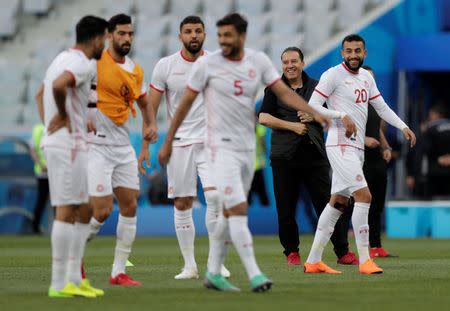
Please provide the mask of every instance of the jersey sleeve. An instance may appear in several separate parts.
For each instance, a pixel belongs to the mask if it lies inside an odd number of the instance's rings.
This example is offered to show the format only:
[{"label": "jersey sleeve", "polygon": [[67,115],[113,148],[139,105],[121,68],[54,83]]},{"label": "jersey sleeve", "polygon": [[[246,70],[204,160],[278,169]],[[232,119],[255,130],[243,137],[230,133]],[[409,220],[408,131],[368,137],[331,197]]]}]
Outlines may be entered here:
[{"label": "jersey sleeve", "polygon": [[324,101],[328,99],[329,95],[331,95],[336,88],[336,84],[334,76],[332,72],[329,70],[323,73],[308,103],[310,105],[316,110],[321,113],[333,119],[342,119],[345,115],[345,113],[329,109],[323,107]]},{"label": "jersey sleeve", "polygon": [[260,67],[262,73],[262,77],[261,77],[263,84],[269,87],[273,85],[281,79],[280,75],[273,64],[269,58],[265,53],[261,52],[260,51],[257,55],[258,59],[258,64]]},{"label": "jersey sleeve", "polygon": [[65,71],[71,74],[74,80],[74,85],[73,83],[72,87],[76,87],[86,82],[91,83],[94,72],[95,65],[92,63],[87,64],[82,60],[77,58],[73,61],[69,63],[65,69]]},{"label": "jersey sleeve", "polygon": [[163,93],[166,88],[167,74],[168,71],[166,67],[166,58],[162,58],[156,65],[153,71],[151,80],[150,85],[150,87],[161,93]]},{"label": "jersey sleeve", "polygon": [[147,83],[144,81],[143,80],[141,87],[141,89],[139,99],[140,99],[146,96],[147,94]]},{"label": "jersey sleeve", "polygon": [[196,93],[199,93],[203,91],[203,90],[206,86],[208,78],[207,71],[207,56],[198,59],[194,64],[189,75],[187,82],[187,88]]},{"label": "jersey sleeve", "polygon": [[369,91],[369,101],[371,101],[381,96],[381,95],[378,89],[375,81],[371,74],[366,75],[368,76],[370,86]]}]

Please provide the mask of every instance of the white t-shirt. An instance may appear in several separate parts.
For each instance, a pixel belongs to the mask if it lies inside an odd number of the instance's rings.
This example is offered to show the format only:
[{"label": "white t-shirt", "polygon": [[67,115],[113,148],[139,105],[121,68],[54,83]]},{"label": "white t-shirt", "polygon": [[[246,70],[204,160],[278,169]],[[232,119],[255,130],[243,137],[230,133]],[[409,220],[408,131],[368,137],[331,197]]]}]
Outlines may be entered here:
[{"label": "white t-shirt", "polygon": [[[93,119],[98,133],[95,136],[93,132],[88,134],[88,142],[103,145],[116,145],[121,146],[130,144],[128,122],[128,120],[120,126],[115,124],[113,121],[100,110],[95,108],[89,108],[89,119]],[[125,62],[116,62],[116,64],[124,70],[129,72],[133,72],[135,67],[134,61],[127,56],[125,56]],[[90,97],[89,101],[92,103],[96,103],[98,99],[96,89],[94,86],[90,92]],[[141,94],[139,98],[144,98],[147,94],[147,84],[143,81],[141,88]],[[97,86],[97,75],[95,70],[95,76],[91,84]],[[103,55],[103,57],[111,57],[108,53]],[[129,118],[132,117],[130,112]]]},{"label": "white t-shirt", "polygon": [[[153,71],[150,87],[162,93],[166,92],[167,119],[170,127],[170,123],[186,90],[187,80],[195,62],[187,59],[182,54],[182,50],[169,56],[162,58],[156,65]],[[195,143],[203,142],[206,134],[205,109],[203,103],[203,95],[199,94],[193,104],[188,114],[176,132],[173,146],[183,146]],[[207,50],[201,55],[208,55]]]},{"label": "white t-shirt", "polygon": [[[407,127],[405,123],[393,112],[385,102],[378,89],[375,81],[369,71],[362,68],[356,73],[348,69],[344,62],[324,72],[310,99],[309,103],[314,109],[334,119],[328,132],[326,146],[350,146],[363,150],[369,102],[374,107],[380,117],[390,124],[400,129]],[[349,138],[345,137],[345,128],[341,119],[337,119],[341,112],[345,113],[355,122],[357,129],[357,135]],[[324,97],[326,100],[328,109],[322,107]]]},{"label": "white t-shirt", "polygon": [[223,57],[221,49],[201,58],[194,64],[188,80],[188,88],[195,92],[203,92],[207,113],[207,145],[211,148],[221,147],[229,149],[245,151],[255,149],[255,99],[260,83],[270,86],[280,80],[280,75],[265,53],[244,48],[244,57],[238,61]]},{"label": "white t-shirt", "polygon": [[[53,61],[47,70],[44,80],[44,92],[43,96],[44,114],[45,120],[44,124],[46,128],[44,132],[41,144],[42,147],[53,147],[79,149],[86,149],[86,116],[89,92],[91,86],[91,82],[96,72],[96,63],[95,59],[89,60],[84,53],[78,49],[72,48],[68,50],[61,52]],[[69,72],[73,77],[76,83],[71,87],[67,88],[67,93],[65,105],[67,113],[70,119],[72,133],[69,133],[65,126],[49,136],[47,130],[49,123],[58,111],[53,94],[53,81],[65,71]]]}]

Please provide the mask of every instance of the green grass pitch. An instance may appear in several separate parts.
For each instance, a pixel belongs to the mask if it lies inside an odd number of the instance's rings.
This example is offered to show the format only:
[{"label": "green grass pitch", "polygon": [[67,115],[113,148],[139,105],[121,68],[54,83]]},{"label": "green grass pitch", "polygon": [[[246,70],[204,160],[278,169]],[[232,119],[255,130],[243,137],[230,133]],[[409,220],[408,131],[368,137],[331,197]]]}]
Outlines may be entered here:
[{"label": "green grass pitch", "polygon": [[[179,272],[182,266],[182,260],[175,237],[137,237],[130,259],[136,265],[127,269],[127,273],[137,280],[143,282],[143,286],[134,288],[108,285],[112,262],[115,240],[111,237],[98,237],[88,245],[85,257],[87,274],[94,286],[105,289],[105,296],[93,299],[74,298],[70,299],[49,299],[46,294],[50,282],[51,262],[50,237],[16,236],[0,236],[0,311],[22,310],[42,311],[53,310],[105,310],[226,310],[230,311],[247,310],[378,310],[450,310],[450,240],[426,239],[384,239],[384,245],[387,250],[399,255],[399,258],[388,258],[375,260],[386,271],[380,275],[360,275],[356,266],[338,266],[330,243],[324,255],[324,261],[332,267],[343,271],[342,275],[303,274],[303,266],[287,266],[277,236],[254,236],[256,257],[262,271],[275,282],[271,292],[260,294],[252,293],[243,267],[234,249],[228,255],[226,265],[232,273],[230,283],[243,289],[241,293],[226,293],[203,289],[202,283],[208,250],[207,237],[196,238],[196,256],[200,274],[200,280],[174,280],[173,276]],[[301,257],[305,260],[312,242],[312,235],[301,235]],[[354,239],[350,238],[354,249]]]}]

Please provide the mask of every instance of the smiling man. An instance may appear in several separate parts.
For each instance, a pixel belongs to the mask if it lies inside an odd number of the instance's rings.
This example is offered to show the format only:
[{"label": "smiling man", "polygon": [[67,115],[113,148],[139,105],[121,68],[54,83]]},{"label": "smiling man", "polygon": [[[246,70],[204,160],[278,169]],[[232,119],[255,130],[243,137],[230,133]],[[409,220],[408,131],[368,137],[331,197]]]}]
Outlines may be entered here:
[{"label": "smiling man", "polygon": [[[319,111],[334,119],[328,133],[326,145],[327,155],[333,170],[331,193],[331,198],[320,217],[311,250],[304,268],[306,273],[342,273],[327,266],[322,260],[322,253],[332,234],[336,223],[343,212],[348,206],[349,197],[353,196],[355,201],[352,219],[360,265],[358,270],[363,274],[371,274],[384,272],[369,258],[369,232],[368,217],[369,209],[372,198],[363,172],[364,152],[364,142],[368,111],[368,104],[372,105],[380,117],[393,126],[401,130],[406,139],[410,141],[411,148],[415,145],[416,139],[414,134],[407,126],[387,105],[377,88],[375,81],[370,73],[361,67],[367,54],[364,40],[360,35],[353,34],[343,38],[341,54],[344,62],[326,71],[322,76],[309,103]],[[349,136],[343,135],[346,131],[345,124],[353,124],[356,128],[354,135]],[[322,107],[323,100],[327,100],[328,109]]]},{"label": "smiling man", "polygon": [[[289,107],[281,102],[270,88],[266,88],[262,105],[259,114],[260,123],[272,129],[270,158],[272,167],[274,191],[278,218],[279,238],[284,250],[288,265],[301,265],[299,250],[299,230],[296,220],[296,211],[301,188],[303,184],[310,196],[317,216],[321,214],[329,200],[330,196],[331,183],[329,177],[330,167],[325,151],[323,130],[320,125],[305,114]],[[308,101],[319,81],[308,76],[303,70],[305,63],[302,51],[296,47],[287,47],[281,55],[283,75],[282,79],[291,89]],[[342,221],[339,221],[331,238],[339,264],[358,264],[358,260],[353,253],[348,250],[347,229]]]},{"label": "smiling man", "polygon": [[269,87],[287,104],[295,109],[313,114],[321,124],[326,125],[330,120],[319,114],[282,82],[280,76],[267,56],[262,52],[244,48],[246,37],[247,21],[238,13],[230,13],[217,22],[218,32],[218,41],[221,49],[198,59],[191,70],[187,83],[187,88],[172,120],[170,128],[158,155],[159,162],[164,166],[168,164],[172,151],[172,145],[178,129],[190,110],[199,93],[203,93],[207,112],[206,142],[207,158],[211,180],[217,188],[223,210],[216,225],[210,245],[210,256],[208,262],[208,268],[204,282],[205,287],[225,291],[240,291],[232,285],[219,273],[231,244],[235,246],[248,275],[253,292],[261,292],[271,289],[272,283],[260,270],[255,259],[252,237],[248,227],[247,208],[247,196],[250,188],[254,170],[255,148],[254,114],[255,96],[261,83]]}]

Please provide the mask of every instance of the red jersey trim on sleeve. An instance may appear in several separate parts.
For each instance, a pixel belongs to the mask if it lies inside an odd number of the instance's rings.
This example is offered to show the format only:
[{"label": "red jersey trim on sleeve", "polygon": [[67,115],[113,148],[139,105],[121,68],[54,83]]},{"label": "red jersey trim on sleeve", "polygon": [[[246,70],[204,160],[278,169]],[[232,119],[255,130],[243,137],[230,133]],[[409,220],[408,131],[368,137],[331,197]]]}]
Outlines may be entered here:
[{"label": "red jersey trim on sleeve", "polygon": [[188,85],[187,84],[186,88],[195,93],[198,94],[201,92],[199,91],[198,91],[192,88]]},{"label": "red jersey trim on sleeve", "polygon": [[147,96],[147,92],[145,92],[145,93],[140,95],[138,99],[141,99]]},{"label": "red jersey trim on sleeve", "polygon": [[316,89],[314,91],[318,93],[324,97],[327,98],[329,97],[323,94],[323,93]]},{"label": "red jersey trim on sleeve", "polygon": [[76,80],[75,76],[71,71],[67,70],[64,71],[68,73],[72,76],[72,77],[74,81],[73,85],[72,86],[72,87],[76,87]]},{"label": "red jersey trim on sleeve", "polygon": [[277,82],[281,80],[281,78],[277,78],[275,81],[268,85],[269,88],[276,84]]},{"label": "red jersey trim on sleeve", "polygon": [[382,95],[380,94],[377,95],[371,98],[368,99],[371,100],[372,100]]},{"label": "red jersey trim on sleeve", "polygon": [[161,93],[165,93],[164,92],[163,90],[160,90],[151,84],[149,86],[157,91]]}]

